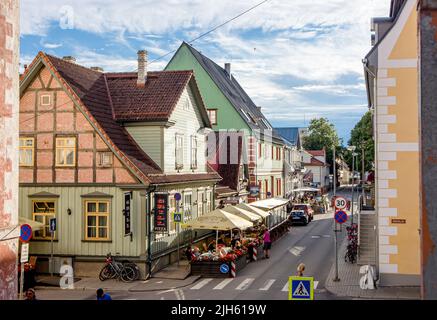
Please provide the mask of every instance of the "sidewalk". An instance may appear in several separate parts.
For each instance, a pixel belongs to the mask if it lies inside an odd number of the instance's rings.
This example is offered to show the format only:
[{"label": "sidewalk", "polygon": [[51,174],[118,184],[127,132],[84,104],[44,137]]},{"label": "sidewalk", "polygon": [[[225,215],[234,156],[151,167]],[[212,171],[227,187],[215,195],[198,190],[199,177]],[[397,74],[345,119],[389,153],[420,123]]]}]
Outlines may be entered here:
[{"label": "sidewalk", "polygon": [[344,261],[344,253],[346,252],[347,242],[346,237],[339,247],[339,251],[338,272],[340,280],[339,282],[335,282],[332,280],[335,276],[335,263],[332,267],[326,282],[325,287],[329,292],[340,297],[371,299],[391,300],[395,299],[420,300],[420,287],[378,287],[374,290],[362,290],[359,285],[359,282],[362,275],[359,274],[360,266],[356,264],[349,264]]}]

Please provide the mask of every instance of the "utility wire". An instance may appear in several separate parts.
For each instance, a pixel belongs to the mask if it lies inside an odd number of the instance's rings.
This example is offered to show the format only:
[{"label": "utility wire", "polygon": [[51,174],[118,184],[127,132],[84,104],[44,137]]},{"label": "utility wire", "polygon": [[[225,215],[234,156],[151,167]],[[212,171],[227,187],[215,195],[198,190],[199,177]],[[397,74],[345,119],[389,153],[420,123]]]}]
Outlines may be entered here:
[{"label": "utility wire", "polygon": [[[215,31],[220,28],[239,18],[267,2],[271,0],[265,0],[248,9],[234,17],[217,26],[210,30],[187,42],[189,44],[191,44],[196,41]],[[160,60],[173,53],[177,51],[178,50],[173,50],[155,59],[148,63],[150,64]]]}]

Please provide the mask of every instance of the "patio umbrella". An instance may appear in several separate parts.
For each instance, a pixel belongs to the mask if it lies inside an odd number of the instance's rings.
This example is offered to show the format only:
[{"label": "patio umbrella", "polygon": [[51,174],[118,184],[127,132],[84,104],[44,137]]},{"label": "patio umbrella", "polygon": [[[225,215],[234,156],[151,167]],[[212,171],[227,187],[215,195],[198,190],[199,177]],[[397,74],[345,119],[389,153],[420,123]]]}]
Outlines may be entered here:
[{"label": "patio umbrella", "polygon": [[235,207],[240,208],[258,215],[262,217],[262,218],[266,218],[271,215],[270,214],[270,213],[245,203],[242,203],[238,205]]},{"label": "patio umbrella", "polygon": [[216,230],[216,247],[217,249],[218,237],[218,231],[229,231],[235,229],[245,230],[246,229],[253,226],[253,223],[247,220],[233,214],[220,209],[217,209],[213,211],[188,222],[182,225],[183,228],[187,228],[203,230]]},{"label": "patio umbrella", "polygon": [[262,218],[261,216],[238,207],[232,206],[228,206],[223,209],[223,210],[229,212],[238,216],[246,220],[248,220],[252,222],[255,222],[261,220]]},{"label": "patio umbrella", "polygon": [[21,217],[19,217],[19,222],[20,226],[26,224],[30,225],[30,226],[32,229],[32,231],[37,231],[42,229],[46,226],[44,224],[33,220],[28,219]]}]

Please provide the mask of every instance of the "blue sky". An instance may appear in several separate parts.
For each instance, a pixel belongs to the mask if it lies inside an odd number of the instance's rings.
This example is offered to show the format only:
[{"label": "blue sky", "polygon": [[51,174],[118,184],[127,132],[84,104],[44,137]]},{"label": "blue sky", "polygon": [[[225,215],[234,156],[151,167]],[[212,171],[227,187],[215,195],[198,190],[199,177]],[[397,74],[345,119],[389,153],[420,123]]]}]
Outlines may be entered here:
[{"label": "blue sky", "polygon": [[[388,16],[390,0],[362,0],[358,1],[340,0],[271,0],[254,10],[197,41],[192,45],[221,65],[229,61],[232,65],[232,72],[274,126],[305,126],[314,117],[326,117],[336,125],[339,135],[346,143],[355,124],[368,109],[361,60],[370,48],[370,18],[376,16]],[[136,52],[140,49],[147,49],[151,60],[178,48],[181,42],[190,40],[257,4],[261,0],[163,0],[159,1],[141,0],[21,0],[21,65],[29,63],[40,50],[58,56],[72,55],[76,57],[78,63],[88,66],[101,66],[106,71],[136,71]],[[172,55],[150,65],[150,70],[162,70]]]}]

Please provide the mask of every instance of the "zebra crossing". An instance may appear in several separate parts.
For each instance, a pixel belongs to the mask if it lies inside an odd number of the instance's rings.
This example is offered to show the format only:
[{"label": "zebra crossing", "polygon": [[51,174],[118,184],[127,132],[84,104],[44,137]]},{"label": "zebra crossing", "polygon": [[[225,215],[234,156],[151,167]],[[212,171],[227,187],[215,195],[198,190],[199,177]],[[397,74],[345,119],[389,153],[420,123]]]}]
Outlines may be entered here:
[{"label": "zebra crossing", "polygon": [[[277,279],[269,279],[264,282],[261,287],[254,287],[253,284],[255,282],[255,278],[227,278],[223,280],[220,279],[206,278],[197,283],[191,287],[189,287],[189,290],[199,290],[203,288],[208,288],[213,290],[234,289],[232,290],[243,291],[249,289],[253,289],[261,291],[266,291],[273,290],[279,288],[274,285],[281,282]],[[281,290],[283,292],[288,292],[289,288],[289,283],[287,279]],[[314,281],[314,291],[318,288],[319,281]]]}]

